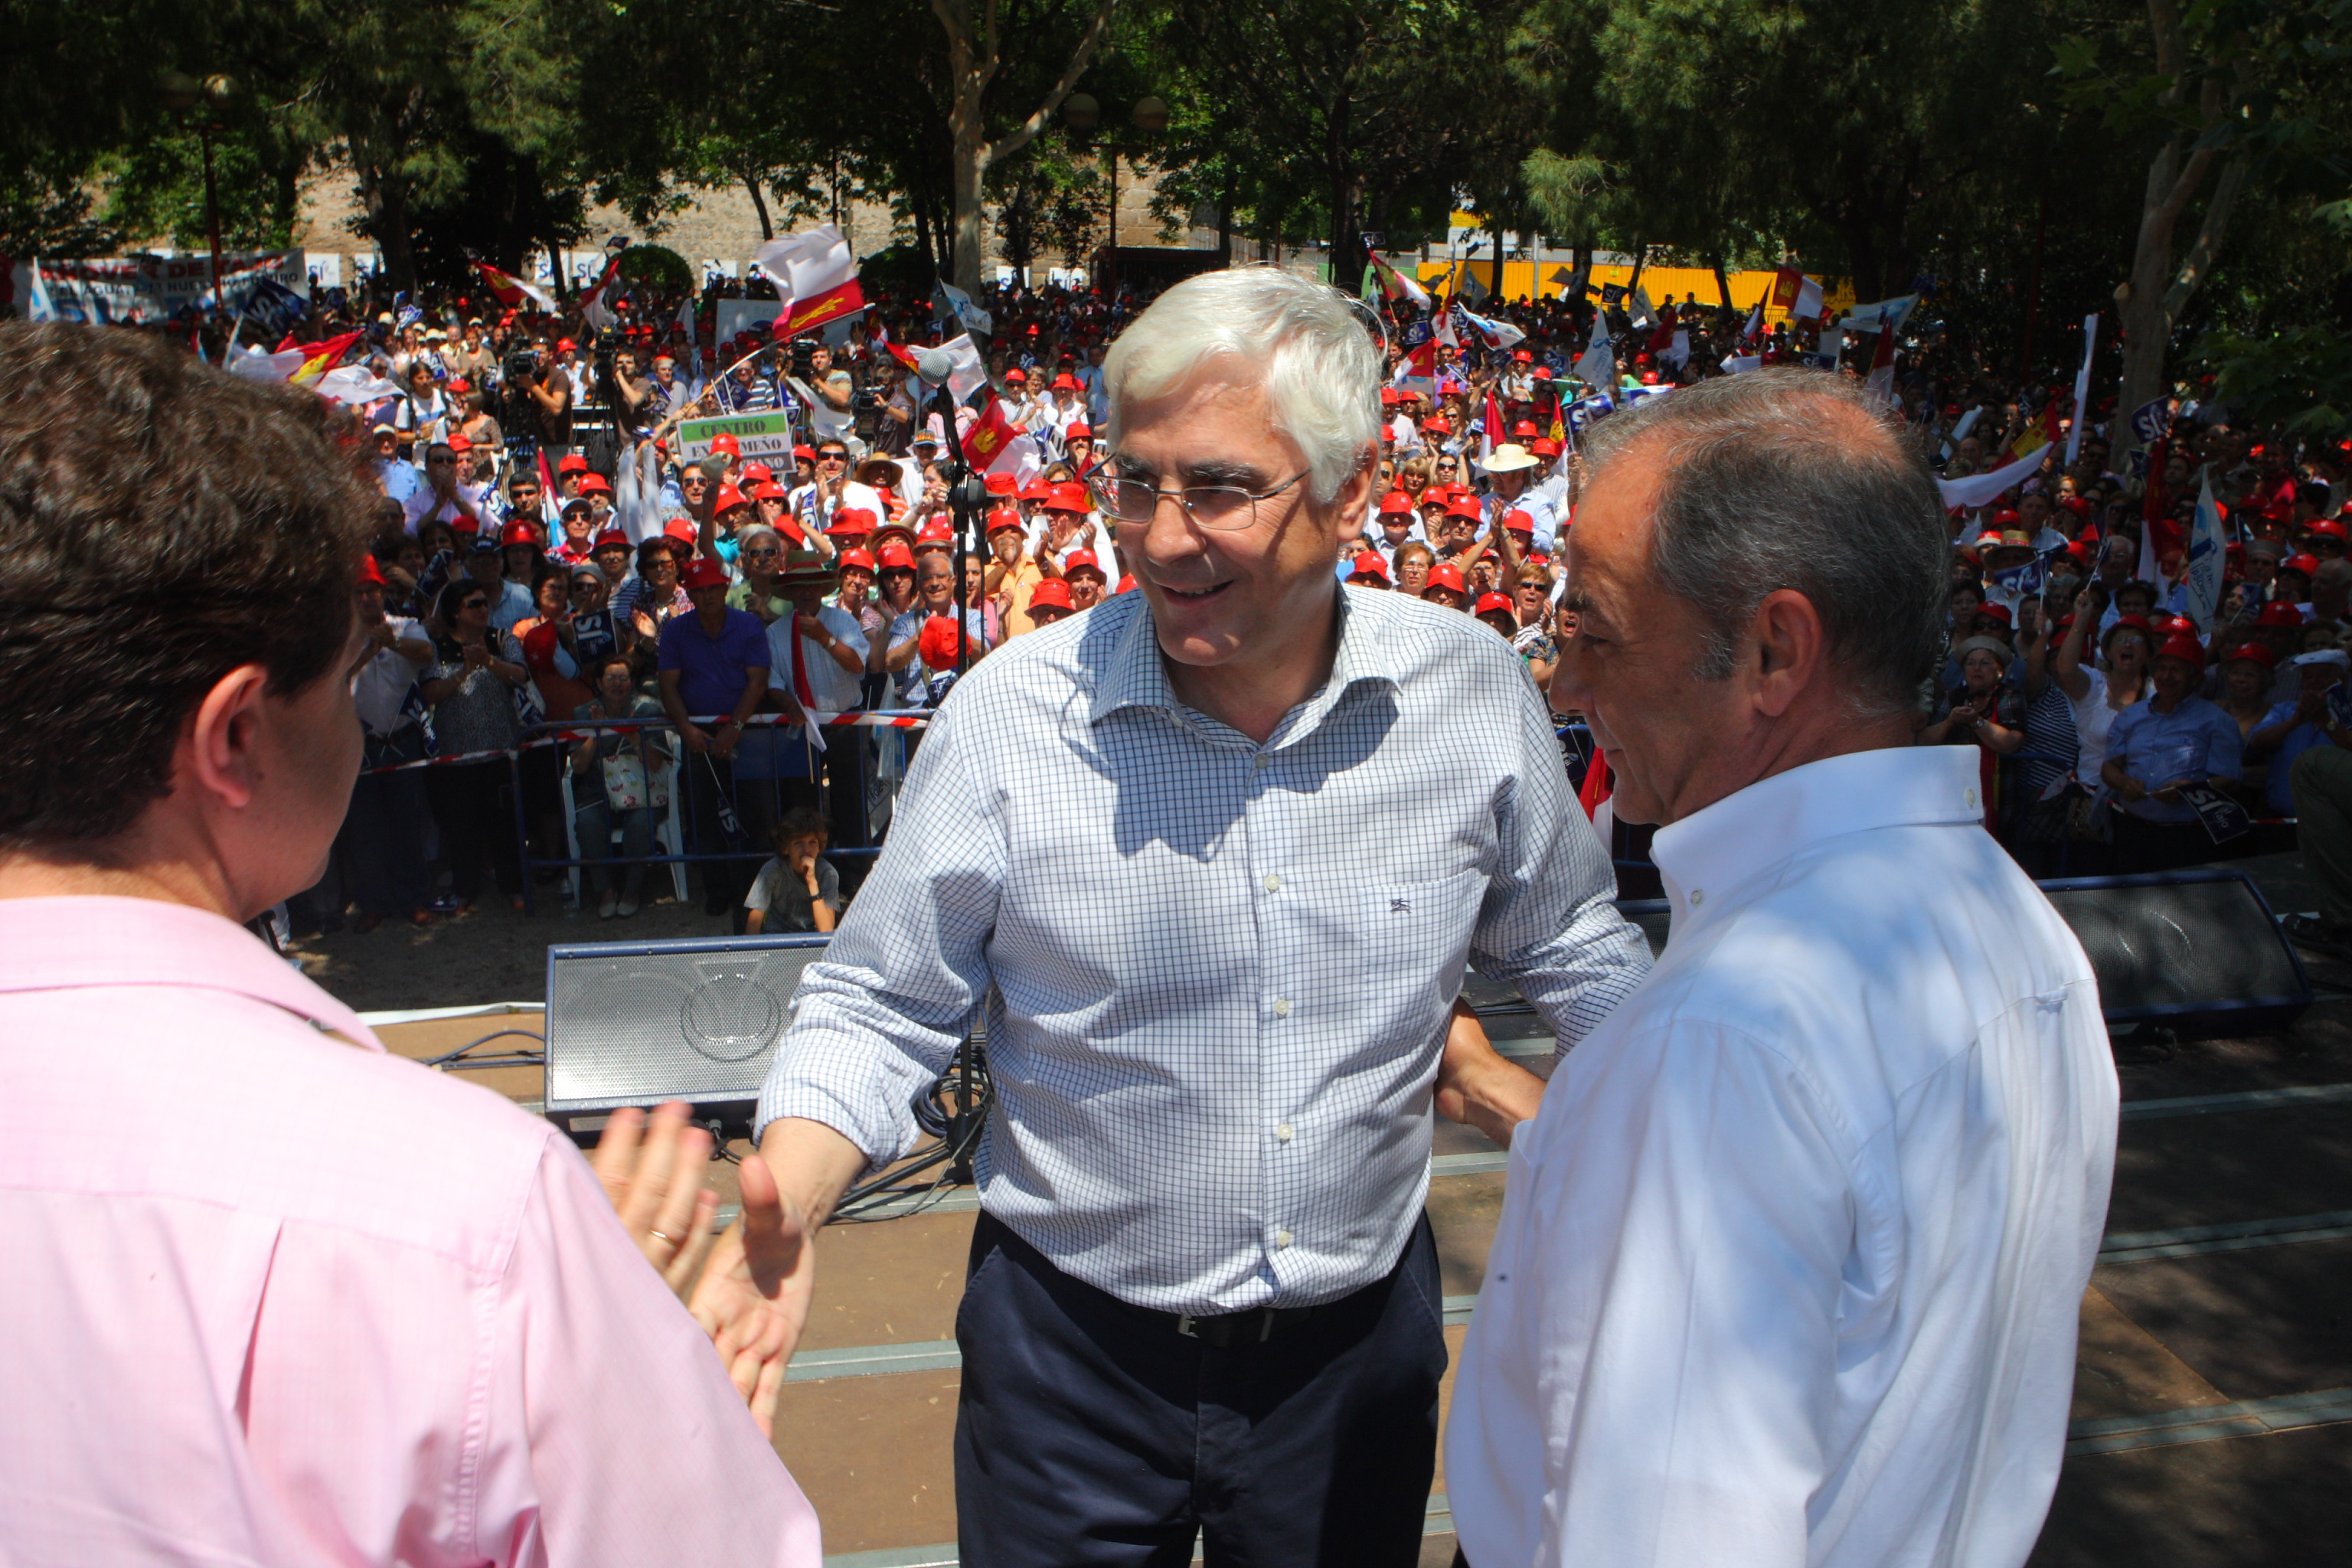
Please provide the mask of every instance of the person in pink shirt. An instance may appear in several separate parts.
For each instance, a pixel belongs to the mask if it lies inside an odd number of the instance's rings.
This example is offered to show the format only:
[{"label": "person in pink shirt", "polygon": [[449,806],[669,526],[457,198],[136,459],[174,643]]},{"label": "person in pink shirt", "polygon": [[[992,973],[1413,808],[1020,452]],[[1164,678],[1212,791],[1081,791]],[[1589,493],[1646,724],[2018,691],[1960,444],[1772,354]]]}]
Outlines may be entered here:
[{"label": "person in pink shirt", "polygon": [[[767,1440],[784,1342],[739,1243],[722,1245],[689,1313],[673,1291],[696,1260],[678,1237],[708,1227],[709,1199],[632,1184],[626,1151],[606,1151],[605,1182],[553,1128],[482,1089],[387,1056],[362,1021],[239,925],[318,879],[362,756],[349,680],[362,654],[350,588],[370,504],[359,455],[325,399],[229,378],[153,340],[80,325],[0,325],[0,1560],[18,1568],[171,1562],[268,1564],[818,1564],[818,1522]],[[665,1161],[694,1154],[671,1117],[655,1119]]]}]

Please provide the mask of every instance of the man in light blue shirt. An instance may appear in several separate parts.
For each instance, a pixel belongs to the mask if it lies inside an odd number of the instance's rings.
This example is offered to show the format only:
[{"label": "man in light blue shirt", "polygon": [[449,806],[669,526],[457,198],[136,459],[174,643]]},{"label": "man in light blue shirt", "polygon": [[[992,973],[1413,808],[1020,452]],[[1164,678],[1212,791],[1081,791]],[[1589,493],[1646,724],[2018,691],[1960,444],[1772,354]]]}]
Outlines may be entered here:
[{"label": "man in light blue shirt", "polygon": [[1539,1080],[1448,1033],[1465,969],[1512,981],[1570,1047],[1647,972],[1646,945],[1616,910],[1607,854],[1570,799],[1549,717],[1507,643],[1470,619],[1402,595],[1340,586],[1333,565],[1368,506],[1377,470],[1380,356],[1343,295],[1272,268],[1210,272],[1172,288],[1127,330],[1108,358],[1109,455],[1093,491],[1140,587],[995,650],[949,694],[913,764],[887,848],[822,962],[810,965],[761,1102],[761,1155],[745,1168],[746,1239],[784,1279],[750,1314],[797,1323],[813,1279],[802,1236],[861,1170],[894,1160],[918,1140],[911,1111],[983,1011],[997,1103],[975,1163],[983,1210],[958,1324],[964,1355],[956,1448],[961,1561],[971,1565],[1187,1560],[1201,1530],[1212,1560],[1410,1565],[1420,1553],[1444,1355],[1435,1251],[1424,1215],[1433,1103],[1504,1135],[1538,1102]]},{"label": "man in light blue shirt", "polygon": [[2192,637],[2176,633],[2159,647],[2150,668],[2150,699],[2116,716],[2101,775],[2120,809],[2114,814],[2118,873],[2163,870],[2211,858],[2212,845],[2192,806],[2179,795],[2181,786],[2208,784],[2233,787],[2241,773],[2242,737],[2236,723],[2222,708],[2193,694],[2203,675],[2203,650]]}]

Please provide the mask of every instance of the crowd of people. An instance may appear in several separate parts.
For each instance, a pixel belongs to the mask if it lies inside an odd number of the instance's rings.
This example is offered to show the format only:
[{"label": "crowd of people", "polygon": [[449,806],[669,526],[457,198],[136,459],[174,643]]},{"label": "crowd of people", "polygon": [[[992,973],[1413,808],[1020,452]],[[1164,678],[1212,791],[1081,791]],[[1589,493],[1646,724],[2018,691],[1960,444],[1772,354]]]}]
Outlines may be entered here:
[{"label": "crowd of people", "polygon": [[[581,897],[612,918],[640,907],[649,853],[736,857],[695,861],[707,910],[744,926],[752,872],[793,807],[821,809],[835,849],[877,842],[916,734],[834,729],[820,752],[799,726],[804,714],[926,709],[989,649],[1130,589],[1102,445],[1104,352],[1154,289],[1003,289],[991,295],[986,385],[946,417],[909,363],[962,329],[922,301],[883,298],[825,332],[779,342],[762,323],[717,341],[717,283],[696,300],[646,289],[608,297],[597,322],[456,293],[417,304],[323,295],[302,339],[361,331],[360,357],[404,391],[361,411],[384,492],[379,534],[359,591],[380,647],[361,681],[371,764],[434,763],[363,777],[334,877],[298,909],[298,924],[430,919],[467,910],[490,883],[520,906],[523,862],[587,861]],[[1910,331],[1882,384],[1885,410],[1942,479],[1958,483],[2042,454],[2007,490],[1951,507],[1951,659],[1918,710],[1920,742],[1979,748],[1986,826],[2035,875],[2160,869],[2248,847],[2244,821],[2294,817],[2296,760],[2333,747],[2345,721],[2352,498],[2343,449],[2241,427],[2210,400],[2172,399],[2154,453],[2127,451],[2111,398],[2077,411],[2068,387],[2009,374],[1933,327]],[[1349,586],[1438,601],[1492,626],[1547,689],[1565,636],[1563,545],[1577,501],[1577,432],[1616,408],[1713,377],[1782,363],[1868,375],[1872,334],[1839,352],[1822,323],[1616,291],[1490,305],[1485,316],[1391,298],[1363,307],[1391,361],[1376,496],[1337,569]],[[967,437],[984,395],[1024,439],[959,545],[948,442]],[[2200,626],[2188,605],[2181,544],[2210,487],[2229,537],[2220,605]],[[781,412],[790,438],[682,440],[688,419]],[[569,720],[637,727],[523,750],[519,774],[503,753]],[[1607,796],[1608,764],[1571,746],[1588,809]],[[656,841],[675,788],[682,833]]]}]

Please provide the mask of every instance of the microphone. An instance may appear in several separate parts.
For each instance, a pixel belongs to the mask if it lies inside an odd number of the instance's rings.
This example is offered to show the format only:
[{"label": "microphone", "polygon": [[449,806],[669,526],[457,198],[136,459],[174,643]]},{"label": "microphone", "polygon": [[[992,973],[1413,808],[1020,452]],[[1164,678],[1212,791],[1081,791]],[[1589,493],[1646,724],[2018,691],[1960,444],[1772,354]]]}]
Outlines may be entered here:
[{"label": "microphone", "polygon": [[916,370],[917,376],[928,385],[936,388],[947,383],[952,373],[955,362],[953,356],[941,349],[934,348],[926,351],[919,356]]}]

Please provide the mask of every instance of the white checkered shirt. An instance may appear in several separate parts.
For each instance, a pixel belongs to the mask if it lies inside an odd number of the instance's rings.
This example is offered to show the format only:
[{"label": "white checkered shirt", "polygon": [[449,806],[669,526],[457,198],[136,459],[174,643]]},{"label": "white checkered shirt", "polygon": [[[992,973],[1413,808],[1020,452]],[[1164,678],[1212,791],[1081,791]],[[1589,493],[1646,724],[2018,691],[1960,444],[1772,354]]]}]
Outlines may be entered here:
[{"label": "white checkered shirt", "polygon": [[1572,803],[1549,720],[1507,642],[1466,616],[1389,593],[1345,588],[1334,671],[1263,745],[1179,702],[1169,684],[1143,595],[1135,592],[1010,642],[959,683],[916,755],[887,847],[821,962],[808,967],[760,1102],[759,1121],[806,1117],[835,1127],[880,1163],[917,1142],[909,1104],[944,1068],[982,1005],[999,1104],[976,1163],[982,1205],[1068,1273],[1139,1307],[1204,1314],[1328,1301],[1381,1279],[1395,1265],[1426,1194],[1433,1077],[1465,964],[1515,983],[1569,1047],[1597,1024],[1647,973],[1647,945],[1611,904],[1615,883],[1606,851]]}]

